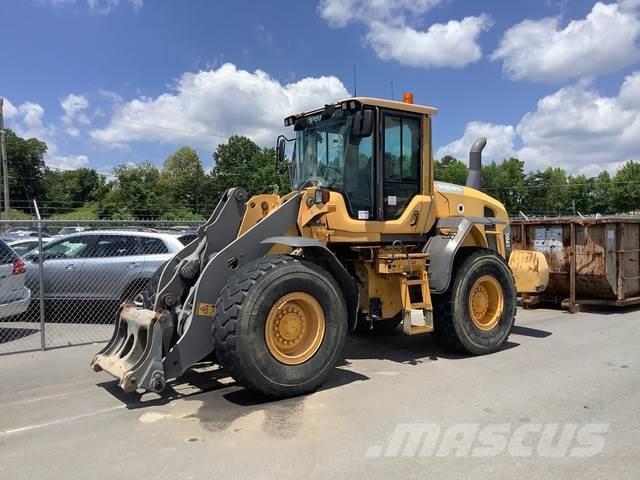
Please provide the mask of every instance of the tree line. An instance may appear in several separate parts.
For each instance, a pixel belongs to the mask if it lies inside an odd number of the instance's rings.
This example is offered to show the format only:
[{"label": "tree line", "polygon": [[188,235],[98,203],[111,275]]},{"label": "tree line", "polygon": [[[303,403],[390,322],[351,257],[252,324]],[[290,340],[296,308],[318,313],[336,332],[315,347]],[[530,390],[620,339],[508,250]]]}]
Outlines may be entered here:
[{"label": "tree line", "polygon": [[[596,176],[590,177],[582,174],[570,175],[562,168],[549,166],[545,169],[525,173],[524,162],[516,158],[511,158],[498,162],[492,162],[482,166],[481,177],[482,191],[500,200],[511,215],[516,215],[520,212],[530,215],[545,215],[549,216],[568,215],[618,214],[631,213],[640,210],[640,163],[628,161],[621,166],[613,176],[604,170]],[[440,180],[464,185],[468,170],[466,164],[450,156],[435,161],[435,177]]]},{"label": "tree line", "polygon": [[37,200],[41,215],[46,218],[69,220],[111,219],[116,220],[142,219],[181,220],[200,220],[207,218],[226,189],[235,186],[243,186],[251,196],[276,187],[281,191],[288,191],[288,175],[275,173],[275,149],[261,147],[246,137],[233,136],[225,143],[219,145],[213,155],[214,167],[207,173],[202,161],[195,150],[189,147],[182,147],[165,159],[161,168],[148,161],[137,165],[121,164],[114,169],[112,176],[103,175],[90,168],[67,170],[53,169],[46,166],[44,159],[47,148],[45,143],[36,139],[23,139],[8,129],[6,139],[12,210],[11,219],[33,218],[33,199]]},{"label": "tree line", "polygon": [[[7,129],[6,141],[12,209],[11,218],[33,218],[32,200],[37,199],[43,218],[75,220],[107,219],[122,220],[133,219],[200,220],[207,218],[226,189],[235,186],[242,186],[252,195],[272,190],[276,185],[280,192],[287,192],[290,186],[287,173],[275,173],[275,149],[261,147],[246,137],[233,136],[225,143],[219,145],[213,155],[213,168],[208,171],[194,149],[184,146],[166,158],[160,168],[148,161],[137,165],[122,164],[116,167],[110,176],[100,174],[94,169],[57,170],[47,167],[44,160],[47,149],[46,143],[34,138],[24,139]],[[515,157],[482,165],[482,190],[503,202],[511,215],[516,215],[521,211],[528,215],[608,214],[633,212],[640,209],[640,163],[628,160],[613,176],[605,171],[594,177],[568,174],[563,168],[555,167],[525,173],[524,162]],[[464,185],[468,171],[467,165],[454,157],[447,156],[435,161],[435,179]]]}]

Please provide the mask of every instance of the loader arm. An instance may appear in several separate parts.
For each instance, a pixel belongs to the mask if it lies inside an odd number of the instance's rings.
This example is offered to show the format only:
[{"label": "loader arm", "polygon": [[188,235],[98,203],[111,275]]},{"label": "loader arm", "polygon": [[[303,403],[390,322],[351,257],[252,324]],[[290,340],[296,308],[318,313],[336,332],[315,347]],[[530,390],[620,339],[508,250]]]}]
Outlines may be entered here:
[{"label": "loader arm", "polygon": [[209,219],[198,231],[198,238],[175,255],[163,269],[156,292],[153,310],[139,308],[132,304],[126,304],[120,307],[114,335],[106,347],[95,356],[92,366],[95,371],[103,370],[118,378],[122,390],[129,392],[139,389],[162,391],[168,379],[179,376],[213,350],[212,325],[215,304],[221,289],[237,268],[267,253],[273,246],[261,243],[264,239],[283,234],[296,224],[301,194],[296,194],[240,236],[236,237],[242,218],[242,208],[246,200],[246,192],[241,189],[230,189],[225,194]]}]

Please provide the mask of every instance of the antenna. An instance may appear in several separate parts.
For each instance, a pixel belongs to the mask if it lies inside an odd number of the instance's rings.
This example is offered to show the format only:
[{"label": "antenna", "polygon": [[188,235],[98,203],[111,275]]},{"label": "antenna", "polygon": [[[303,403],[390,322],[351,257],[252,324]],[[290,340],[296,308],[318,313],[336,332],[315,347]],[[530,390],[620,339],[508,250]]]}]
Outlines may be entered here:
[{"label": "antenna", "polygon": [[357,95],[357,76],[356,65],[354,62],[353,67],[354,86],[354,91],[353,96],[356,97]]},{"label": "antenna", "polygon": [[394,98],[394,91],[393,80],[391,80],[390,82],[390,86],[391,98],[389,99],[393,100]]}]

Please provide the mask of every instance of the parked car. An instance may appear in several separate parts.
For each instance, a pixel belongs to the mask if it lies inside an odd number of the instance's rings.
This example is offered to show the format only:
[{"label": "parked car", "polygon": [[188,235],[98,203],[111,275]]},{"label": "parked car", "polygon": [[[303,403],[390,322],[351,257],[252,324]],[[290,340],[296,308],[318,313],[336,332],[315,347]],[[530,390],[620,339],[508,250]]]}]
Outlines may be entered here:
[{"label": "parked car", "polygon": [[176,238],[178,238],[183,245],[187,245],[197,238],[198,238],[198,236],[197,231],[184,231],[186,232],[181,232],[177,234],[176,233]]},{"label": "parked car", "polygon": [[[22,257],[23,256],[32,250],[37,249],[39,245],[39,238],[28,237],[30,238],[19,240],[14,240],[6,243],[15,251],[15,253]],[[43,243],[48,243],[51,239],[49,238],[43,238]]]},{"label": "parked car", "polygon": [[[143,289],[156,270],[184,246],[174,235],[168,234],[138,231],[116,230],[102,230],[72,234],[49,242],[43,249],[44,300],[69,301],[94,300],[121,301],[127,298],[132,298]],[[30,252],[25,258],[27,262],[27,285],[33,290],[39,286],[39,260],[37,252]]]},{"label": "parked car", "polygon": [[[5,231],[0,238],[6,242],[19,240],[23,239],[38,238],[39,234],[38,230],[30,228],[22,227],[14,227],[16,228],[11,228]],[[42,238],[48,238],[52,236],[48,232],[43,230],[42,233]]]},{"label": "parked car", "polygon": [[87,227],[77,226],[67,226],[69,227],[65,227],[61,228],[55,236],[60,237],[75,233],[79,233],[90,230],[91,229]]},{"label": "parked car", "polygon": [[18,315],[26,311],[30,302],[30,290],[25,287],[26,268],[25,263],[4,241],[0,240],[0,318]]}]

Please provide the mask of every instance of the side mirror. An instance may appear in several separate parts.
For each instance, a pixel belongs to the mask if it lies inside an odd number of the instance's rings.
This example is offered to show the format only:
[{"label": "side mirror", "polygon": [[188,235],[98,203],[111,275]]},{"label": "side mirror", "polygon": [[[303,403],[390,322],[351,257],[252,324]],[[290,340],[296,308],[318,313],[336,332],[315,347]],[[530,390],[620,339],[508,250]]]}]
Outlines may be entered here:
[{"label": "side mirror", "polygon": [[292,141],[287,139],[284,135],[279,135],[276,141],[276,153],[275,172],[278,174],[282,174],[287,172],[287,163],[285,160],[285,155],[286,145],[287,141]]},{"label": "side mirror", "polygon": [[355,113],[351,132],[354,137],[361,138],[370,136],[373,130],[373,125],[374,111],[369,109],[360,110]]},{"label": "side mirror", "polygon": [[276,159],[277,165],[279,165],[284,161],[285,155],[286,140],[283,137],[279,137],[277,141],[276,152]]}]

